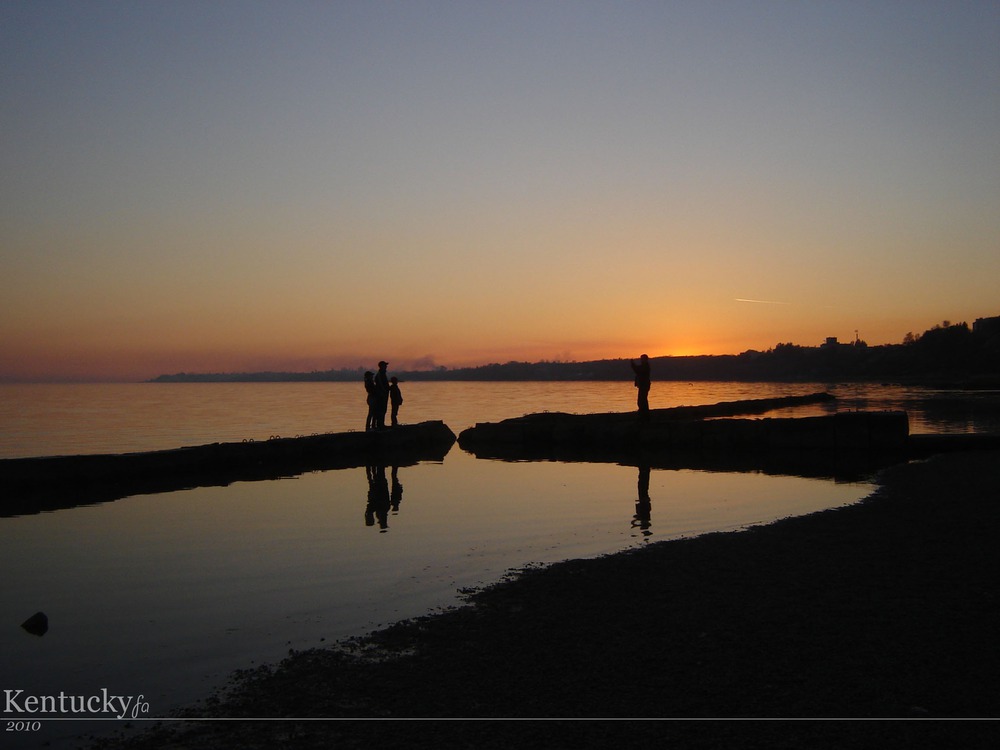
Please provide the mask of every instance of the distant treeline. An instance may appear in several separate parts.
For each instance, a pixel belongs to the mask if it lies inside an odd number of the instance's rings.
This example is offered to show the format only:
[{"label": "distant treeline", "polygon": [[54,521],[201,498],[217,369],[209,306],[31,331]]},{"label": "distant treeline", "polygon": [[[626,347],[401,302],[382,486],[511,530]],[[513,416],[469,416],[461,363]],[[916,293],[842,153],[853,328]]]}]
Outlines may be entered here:
[{"label": "distant treeline", "polygon": [[[1000,317],[975,320],[974,325],[942,323],[919,335],[907,334],[902,344],[869,346],[864,342],[840,343],[832,339],[816,348],[782,343],[766,351],[749,351],[734,355],[712,355],[651,358],[654,379],[693,381],[884,381],[992,387],[1000,387]],[[393,372],[402,381],[616,381],[633,379],[627,359],[613,359],[584,362],[513,362],[488,364],[480,367]],[[274,372],[161,375],[150,382],[320,382],[361,380],[365,367],[301,373]]]}]

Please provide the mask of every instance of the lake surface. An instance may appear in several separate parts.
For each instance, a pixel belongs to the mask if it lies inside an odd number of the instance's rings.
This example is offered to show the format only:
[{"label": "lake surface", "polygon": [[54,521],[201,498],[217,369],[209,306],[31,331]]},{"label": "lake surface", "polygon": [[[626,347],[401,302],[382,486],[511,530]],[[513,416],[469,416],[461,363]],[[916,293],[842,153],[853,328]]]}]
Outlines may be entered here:
[{"label": "lake surface", "polygon": [[[0,662],[4,689],[23,689],[26,695],[142,694],[153,717],[210,694],[233,670],[278,660],[290,650],[321,646],[389,623],[460,603],[459,589],[486,585],[525,565],[605,554],[658,541],[745,526],[854,502],[870,493],[870,484],[748,473],[653,469],[649,477],[650,514],[637,514],[639,476],[637,468],[608,464],[477,460],[454,446],[443,462],[402,467],[371,478],[365,468],[307,473],[293,478],[130,497],[117,501],[0,520]],[[0,385],[0,457],[133,451],[364,428],[365,409],[362,385],[347,383],[268,384]],[[947,392],[891,387],[802,384],[654,383],[652,408],[831,391],[839,400],[775,415],[810,415],[848,409],[906,408],[913,432],[996,431],[997,393],[979,394],[971,401]],[[470,425],[541,411],[631,411],[636,393],[629,382],[613,383],[403,383],[402,423],[441,418],[457,433]],[[14,738],[20,743],[63,742],[81,726],[45,721],[42,734]],[[381,519],[367,505],[372,480],[391,485],[395,504]],[[18,625],[39,609],[49,615],[50,629],[42,638],[27,634]]]}]

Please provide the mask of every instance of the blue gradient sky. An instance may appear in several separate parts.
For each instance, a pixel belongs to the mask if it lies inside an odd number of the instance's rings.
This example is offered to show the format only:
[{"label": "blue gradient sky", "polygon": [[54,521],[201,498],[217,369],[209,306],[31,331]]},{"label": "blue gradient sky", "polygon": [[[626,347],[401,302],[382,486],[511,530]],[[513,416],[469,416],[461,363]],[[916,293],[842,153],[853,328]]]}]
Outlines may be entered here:
[{"label": "blue gradient sky", "polygon": [[250,2],[6,2],[0,5],[0,379],[138,379],[178,371],[307,370],[391,362],[394,369],[431,363],[451,366],[499,361],[737,352],[787,341],[814,346],[830,335],[889,344],[939,323],[1000,314],[1000,2]]}]

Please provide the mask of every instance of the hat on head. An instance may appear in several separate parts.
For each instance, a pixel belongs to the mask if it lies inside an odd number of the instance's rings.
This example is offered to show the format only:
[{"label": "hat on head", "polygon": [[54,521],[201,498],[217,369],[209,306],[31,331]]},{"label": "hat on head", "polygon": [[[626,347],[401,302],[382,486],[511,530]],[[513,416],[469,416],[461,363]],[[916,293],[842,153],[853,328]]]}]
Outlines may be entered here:
[{"label": "hat on head", "polygon": [[379,367],[386,366],[388,365],[388,363],[384,361],[380,361],[378,364]]}]

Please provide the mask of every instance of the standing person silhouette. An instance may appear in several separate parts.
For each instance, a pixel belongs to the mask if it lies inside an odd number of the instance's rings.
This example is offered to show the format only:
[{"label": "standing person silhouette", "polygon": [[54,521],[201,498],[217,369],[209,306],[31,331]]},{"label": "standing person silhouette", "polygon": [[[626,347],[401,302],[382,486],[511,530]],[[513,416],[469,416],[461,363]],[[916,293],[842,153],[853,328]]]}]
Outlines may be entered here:
[{"label": "standing person silhouette", "polygon": [[366,391],[367,413],[365,430],[369,431],[374,429],[376,424],[375,401],[375,390],[374,373],[370,371],[366,371],[364,375],[364,382]]},{"label": "standing person silhouette", "polygon": [[638,411],[640,420],[647,421],[649,414],[649,407],[648,396],[651,385],[651,376],[649,360],[647,354],[642,354],[638,363],[632,360],[630,364],[635,374],[634,386],[638,389],[637,400]]},{"label": "standing person silhouette", "polygon": [[381,360],[378,364],[378,371],[374,377],[375,387],[374,399],[375,401],[375,428],[380,429],[385,427],[385,418],[388,406],[390,387],[386,370],[388,363]]},{"label": "standing person silhouette", "polygon": [[397,420],[399,408],[403,401],[396,376],[390,379],[389,393],[391,406],[391,426],[398,426],[398,420]]}]

